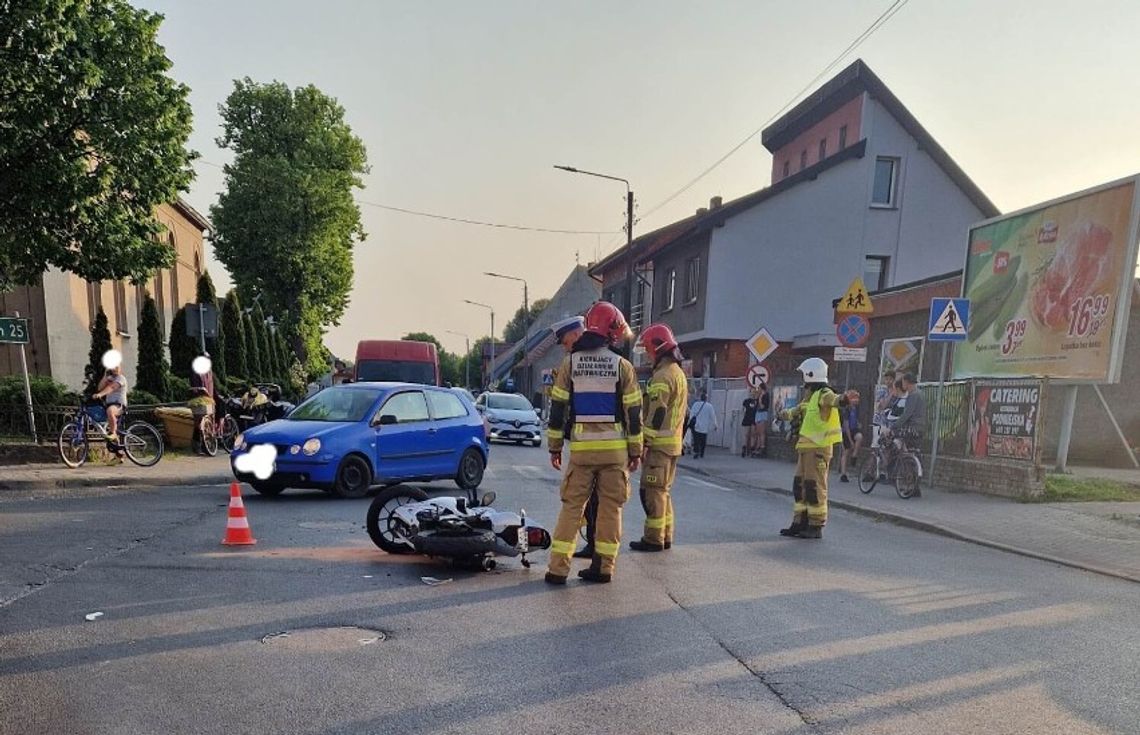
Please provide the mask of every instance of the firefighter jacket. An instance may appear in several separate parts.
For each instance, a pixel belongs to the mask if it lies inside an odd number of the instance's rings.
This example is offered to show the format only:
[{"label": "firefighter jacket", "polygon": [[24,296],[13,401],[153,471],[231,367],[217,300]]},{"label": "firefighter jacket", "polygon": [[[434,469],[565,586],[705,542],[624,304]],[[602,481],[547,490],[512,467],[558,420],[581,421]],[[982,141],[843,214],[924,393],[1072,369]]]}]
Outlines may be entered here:
[{"label": "firefighter jacket", "polygon": [[646,448],[664,453],[669,456],[681,456],[688,392],[687,379],[677,362],[670,357],[663,357],[656,366],[647,387],[644,415],[646,424],[644,430]]},{"label": "firefighter jacket", "polygon": [[568,432],[571,463],[582,465],[626,464],[630,458],[642,454],[641,397],[634,369],[631,363],[605,346],[582,350],[576,347],[558,369],[555,385],[551,391],[551,408],[547,434],[549,451],[554,454],[561,453]]},{"label": "firefighter jacket", "polygon": [[799,438],[796,444],[796,449],[828,448],[842,441],[839,411],[837,407],[844,401],[828,387],[824,386],[813,391],[807,399],[788,411],[783,412],[784,419],[800,420]]}]

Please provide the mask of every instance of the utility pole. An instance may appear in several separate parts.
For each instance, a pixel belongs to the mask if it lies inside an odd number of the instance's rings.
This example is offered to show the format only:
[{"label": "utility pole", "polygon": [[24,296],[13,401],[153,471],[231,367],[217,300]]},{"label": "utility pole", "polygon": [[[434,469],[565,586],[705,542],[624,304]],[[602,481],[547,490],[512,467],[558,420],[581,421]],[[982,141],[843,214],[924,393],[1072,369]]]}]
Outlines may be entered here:
[{"label": "utility pole", "polygon": [[[523,328],[524,330],[523,341],[524,359],[526,341],[529,334],[530,319],[528,289],[527,281],[523,278],[491,272],[485,272],[484,275],[508,280],[522,282],[524,291],[523,295],[524,299],[523,310]],[[532,371],[528,369],[524,374],[525,378],[523,387],[525,392],[530,393],[532,389],[530,373]]]}]

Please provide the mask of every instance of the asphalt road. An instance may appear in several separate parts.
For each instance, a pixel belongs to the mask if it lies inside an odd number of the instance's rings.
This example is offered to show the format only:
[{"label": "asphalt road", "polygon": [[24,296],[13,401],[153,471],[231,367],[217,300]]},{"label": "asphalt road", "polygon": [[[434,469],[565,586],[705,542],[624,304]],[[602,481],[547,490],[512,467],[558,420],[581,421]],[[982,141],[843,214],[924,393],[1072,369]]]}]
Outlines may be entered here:
[{"label": "asphalt road", "polygon": [[[531,571],[509,561],[493,573],[458,573],[429,559],[387,556],[372,546],[362,526],[368,501],[338,501],[319,493],[292,491],[276,499],[245,496],[256,547],[222,548],[227,487],[197,487],[73,492],[42,500],[0,493],[0,733],[623,733],[1140,733],[1140,636],[1140,587],[834,511],[823,542],[783,539],[774,533],[789,517],[788,499],[762,491],[733,490],[681,473],[675,493],[679,526],[677,547],[661,555],[623,553],[612,585],[550,588],[541,582],[544,553]],[[557,510],[557,477],[538,448],[495,447],[484,489],[494,489],[502,507],[521,507],[552,527]],[[624,521],[627,539],[637,538],[643,516],[635,492]],[[437,587],[421,583],[423,574],[453,580]]]}]

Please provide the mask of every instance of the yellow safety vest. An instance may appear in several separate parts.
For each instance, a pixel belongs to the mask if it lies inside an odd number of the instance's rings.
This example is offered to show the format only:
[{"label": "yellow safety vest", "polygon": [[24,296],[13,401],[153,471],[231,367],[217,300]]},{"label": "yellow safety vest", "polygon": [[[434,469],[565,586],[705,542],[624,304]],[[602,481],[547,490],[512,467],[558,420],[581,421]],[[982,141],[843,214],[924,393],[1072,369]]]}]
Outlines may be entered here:
[{"label": "yellow safety vest", "polygon": [[[842,436],[839,411],[834,406],[821,408],[820,401],[826,389],[819,389],[814,392],[805,406],[796,449],[821,448],[829,448],[833,445],[842,441]],[[821,415],[822,411],[828,412],[826,419]]]}]

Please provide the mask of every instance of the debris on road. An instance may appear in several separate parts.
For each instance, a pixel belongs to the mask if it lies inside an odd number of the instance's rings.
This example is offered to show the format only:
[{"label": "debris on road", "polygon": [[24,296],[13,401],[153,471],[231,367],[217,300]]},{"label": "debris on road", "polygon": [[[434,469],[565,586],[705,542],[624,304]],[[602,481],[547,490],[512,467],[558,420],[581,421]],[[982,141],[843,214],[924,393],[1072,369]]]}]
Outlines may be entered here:
[{"label": "debris on road", "polygon": [[90,621],[96,621],[105,614],[101,612],[93,612],[85,615],[85,620]]},{"label": "debris on road", "polygon": [[261,643],[269,643],[274,640],[282,638],[286,638],[290,636],[290,633],[286,631],[281,631],[269,634],[262,637],[260,640]]},{"label": "debris on road", "polygon": [[421,581],[425,584],[429,586],[436,586],[454,581],[450,578],[446,579],[439,579],[434,577],[428,576],[422,576]]}]

